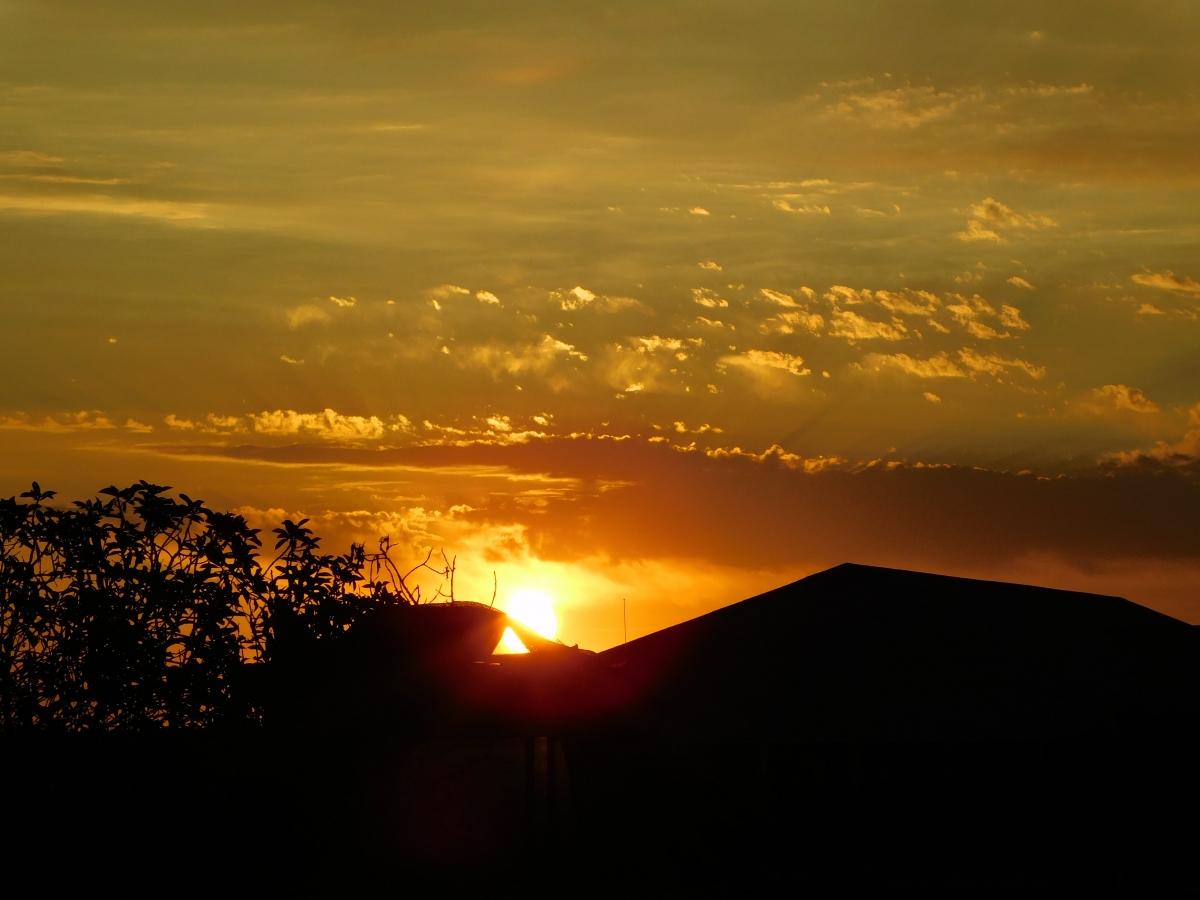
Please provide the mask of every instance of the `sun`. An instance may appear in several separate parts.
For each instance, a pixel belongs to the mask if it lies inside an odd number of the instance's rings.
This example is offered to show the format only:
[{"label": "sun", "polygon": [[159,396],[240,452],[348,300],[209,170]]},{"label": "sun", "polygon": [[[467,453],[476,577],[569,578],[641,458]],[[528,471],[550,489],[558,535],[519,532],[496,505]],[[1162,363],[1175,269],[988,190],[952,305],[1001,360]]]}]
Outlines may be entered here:
[{"label": "sun", "polygon": [[557,619],[553,610],[553,598],[545,592],[527,589],[517,589],[510,597],[507,603],[506,612],[509,616],[548,639],[553,639],[557,629]]}]

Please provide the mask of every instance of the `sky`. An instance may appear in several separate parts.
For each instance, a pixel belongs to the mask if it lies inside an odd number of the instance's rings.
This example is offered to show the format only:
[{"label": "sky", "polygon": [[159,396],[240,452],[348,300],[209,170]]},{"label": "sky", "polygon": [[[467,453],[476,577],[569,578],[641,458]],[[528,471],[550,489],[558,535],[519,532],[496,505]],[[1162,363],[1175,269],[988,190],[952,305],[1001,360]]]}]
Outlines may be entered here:
[{"label": "sky", "polygon": [[458,559],[458,597],[505,605],[523,590],[552,596],[561,640],[598,650],[846,561],[1115,594],[1200,623],[1200,11],[1191,2],[892,2],[432,3],[0,3],[0,496],[40,483],[70,500],[144,477],[273,528],[283,517],[308,517],[330,551],[387,534],[412,561],[437,548]]}]

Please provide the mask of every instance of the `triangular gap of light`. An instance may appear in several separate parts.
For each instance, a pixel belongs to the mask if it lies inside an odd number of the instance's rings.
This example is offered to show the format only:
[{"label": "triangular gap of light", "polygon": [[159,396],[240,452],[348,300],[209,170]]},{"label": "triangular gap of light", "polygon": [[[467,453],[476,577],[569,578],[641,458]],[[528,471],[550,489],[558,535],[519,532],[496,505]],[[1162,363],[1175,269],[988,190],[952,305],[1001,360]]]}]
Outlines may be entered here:
[{"label": "triangular gap of light", "polygon": [[511,627],[506,627],[504,632],[499,642],[493,651],[493,655],[503,655],[522,654],[529,653],[528,649],[516,634]]}]

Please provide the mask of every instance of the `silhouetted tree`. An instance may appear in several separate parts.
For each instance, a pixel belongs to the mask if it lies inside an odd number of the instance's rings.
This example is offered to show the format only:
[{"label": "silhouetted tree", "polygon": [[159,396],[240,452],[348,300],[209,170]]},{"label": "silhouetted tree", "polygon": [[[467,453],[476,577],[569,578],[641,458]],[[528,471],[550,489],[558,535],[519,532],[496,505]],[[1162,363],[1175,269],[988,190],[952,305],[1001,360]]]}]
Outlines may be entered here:
[{"label": "silhouetted tree", "polygon": [[69,731],[200,727],[232,722],[260,722],[264,714],[261,695],[247,688],[249,671],[342,634],[366,612],[382,604],[422,603],[419,588],[409,587],[412,574],[423,567],[445,579],[450,589],[434,594],[453,600],[454,563],[442,555],[443,569],[431,564],[432,553],[414,569],[402,573],[391,560],[388,538],[370,555],[358,544],[345,555],[320,554],[320,539],[302,522],[285,521],[275,531],[277,557],[265,566],[259,561],[260,534],[239,515],[214,511],[186,495],[166,496],[170,488],[142,482],[123,489],[107,487],[94,499],[59,508],[49,504],[56,494],[34,485],[19,498],[0,499],[0,730],[35,726]]}]

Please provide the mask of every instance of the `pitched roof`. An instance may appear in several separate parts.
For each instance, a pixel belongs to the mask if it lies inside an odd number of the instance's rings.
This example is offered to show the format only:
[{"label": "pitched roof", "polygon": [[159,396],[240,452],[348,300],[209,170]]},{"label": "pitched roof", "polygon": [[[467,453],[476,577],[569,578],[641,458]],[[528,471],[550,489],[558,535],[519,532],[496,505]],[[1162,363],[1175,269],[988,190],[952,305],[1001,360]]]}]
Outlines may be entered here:
[{"label": "pitched roof", "polygon": [[636,701],[631,712],[641,726],[660,739],[691,741],[798,740],[885,740],[1055,738],[1173,727],[1193,719],[1197,710],[1197,632],[1194,627],[1119,598],[846,564],[609,650],[599,656],[620,671]]}]

